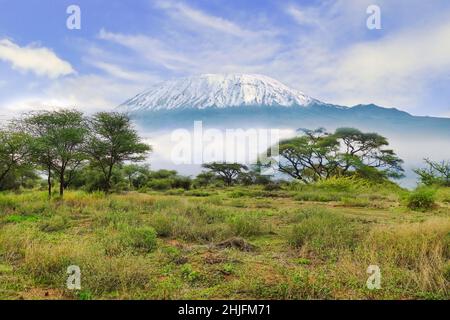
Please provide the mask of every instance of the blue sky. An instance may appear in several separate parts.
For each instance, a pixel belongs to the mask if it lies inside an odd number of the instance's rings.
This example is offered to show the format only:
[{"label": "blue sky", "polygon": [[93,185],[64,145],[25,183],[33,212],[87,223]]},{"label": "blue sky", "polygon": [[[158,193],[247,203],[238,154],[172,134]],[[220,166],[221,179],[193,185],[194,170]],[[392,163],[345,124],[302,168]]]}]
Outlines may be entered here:
[{"label": "blue sky", "polygon": [[[255,0],[240,1],[210,0],[206,1],[148,0],[121,1],[117,0],[0,0],[0,115],[9,115],[32,108],[63,107],[77,107],[88,112],[112,108],[156,82],[167,79],[204,73],[259,73],[273,77],[319,100],[346,105],[370,103],[399,108],[418,115],[450,116],[450,2],[446,0],[421,1],[417,0],[369,0],[303,1]],[[381,8],[382,30],[370,30],[366,27],[367,7],[373,3]],[[66,29],[66,8],[73,3],[81,8],[81,30]]]}]

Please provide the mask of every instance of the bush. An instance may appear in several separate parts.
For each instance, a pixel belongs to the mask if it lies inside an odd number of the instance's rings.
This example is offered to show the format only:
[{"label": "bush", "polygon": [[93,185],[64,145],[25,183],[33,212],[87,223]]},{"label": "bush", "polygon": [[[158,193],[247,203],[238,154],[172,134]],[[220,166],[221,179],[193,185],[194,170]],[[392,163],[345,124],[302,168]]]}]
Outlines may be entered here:
[{"label": "bush", "polygon": [[435,205],[435,197],[436,191],[432,189],[422,188],[420,188],[415,191],[408,196],[407,201],[407,207],[412,210],[420,211],[424,211],[432,209]]},{"label": "bush", "polygon": [[160,191],[164,191],[170,189],[172,185],[172,180],[170,179],[156,179],[149,181],[147,184],[148,187],[154,190]]},{"label": "bush", "polygon": [[188,177],[184,177],[178,176],[173,179],[171,186],[172,188],[179,189],[190,190],[192,184],[192,180]]},{"label": "bush", "polygon": [[150,252],[156,248],[156,243],[157,235],[155,230],[151,227],[137,227],[135,228],[130,228],[125,235],[125,239],[129,245],[136,249],[140,251]]},{"label": "bush", "polygon": [[152,217],[150,224],[156,231],[159,237],[168,237],[173,235],[174,221],[171,217],[165,214],[159,213],[155,213]]}]

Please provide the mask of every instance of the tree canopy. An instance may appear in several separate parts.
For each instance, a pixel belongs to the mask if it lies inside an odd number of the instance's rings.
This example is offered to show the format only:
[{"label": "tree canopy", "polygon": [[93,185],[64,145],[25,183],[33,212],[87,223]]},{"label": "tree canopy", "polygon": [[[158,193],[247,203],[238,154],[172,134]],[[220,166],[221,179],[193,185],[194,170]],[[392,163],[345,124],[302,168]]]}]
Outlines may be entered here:
[{"label": "tree canopy", "polygon": [[221,178],[227,186],[232,185],[237,179],[241,175],[248,170],[248,167],[242,164],[236,163],[224,163],[215,162],[203,165],[204,169],[208,169],[217,176]]},{"label": "tree canopy", "polygon": [[398,178],[402,176],[403,170],[401,166],[403,161],[396,155],[392,149],[387,149],[388,143],[387,139],[376,133],[364,133],[357,129],[351,128],[339,128],[332,134],[328,133],[324,128],[314,130],[300,129],[301,135],[293,138],[280,141],[277,167],[279,171],[301,181],[308,183],[336,176],[356,175],[373,179]]},{"label": "tree canopy", "polygon": [[111,185],[111,179],[114,167],[123,163],[126,161],[137,162],[145,160],[147,154],[151,151],[151,147],[147,144],[142,142],[141,139],[133,127],[130,119],[126,114],[114,112],[110,113],[105,112],[101,112],[94,115],[89,122],[90,133],[88,139],[86,150],[91,159],[92,165],[100,169],[103,174],[103,191],[109,192]]}]

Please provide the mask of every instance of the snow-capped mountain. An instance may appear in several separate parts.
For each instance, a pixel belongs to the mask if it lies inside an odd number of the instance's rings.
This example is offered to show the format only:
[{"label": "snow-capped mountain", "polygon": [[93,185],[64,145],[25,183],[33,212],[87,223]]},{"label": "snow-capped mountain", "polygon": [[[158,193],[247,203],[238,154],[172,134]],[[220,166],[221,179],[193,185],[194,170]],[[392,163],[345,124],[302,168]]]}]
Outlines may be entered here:
[{"label": "snow-capped mountain", "polygon": [[126,108],[130,111],[139,111],[150,110],[154,111],[180,109],[204,109],[213,107],[218,108],[249,106],[267,106],[271,107],[278,106],[286,107],[301,106],[307,106],[318,101],[308,96],[297,90],[292,89],[278,81],[267,76],[252,74],[205,74],[198,76],[190,77],[167,81],[157,84],[148,90],[123,103],[121,106]]}]

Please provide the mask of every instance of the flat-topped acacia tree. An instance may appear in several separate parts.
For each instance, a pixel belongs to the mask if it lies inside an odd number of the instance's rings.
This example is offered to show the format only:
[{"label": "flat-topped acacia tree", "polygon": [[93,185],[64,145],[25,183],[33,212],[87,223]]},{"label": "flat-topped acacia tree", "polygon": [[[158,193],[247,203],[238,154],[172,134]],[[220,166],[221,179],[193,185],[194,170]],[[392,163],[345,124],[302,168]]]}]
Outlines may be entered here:
[{"label": "flat-topped acacia tree", "polygon": [[228,186],[232,185],[235,180],[246,171],[248,170],[248,167],[242,164],[236,163],[228,163],[215,162],[211,163],[205,164],[202,167],[209,170],[223,180],[226,185]]},{"label": "flat-topped acacia tree", "polygon": [[127,161],[133,162],[137,162],[145,160],[147,155],[151,150],[151,146],[143,142],[133,127],[129,116],[123,113],[113,112],[101,112],[94,115],[89,121],[89,134],[86,146],[86,153],[89,154],[91,165],[100,169],[103,175],[103,192],[109,193],[111,186],[111,179],[114,167],[122,164]]},{"label": "flat-topped acacia tree", "polygon": [[[339,128],[332,134],[328,133],[324,128],[314,130],[300,129],[302,134],[296,137],[280,141],[279,146],[279,154],[270,156],[278,156],[277,167],[279,172],[286,174],[305,183],[309,183],[338,176],[345,176],[356,175],[372,179],[399,178],[403,176],[402,160],[397,156],[393,150],[387,148],[388,142],[386,138],[376,133],[365,133],[353,128]],[[267,151],[270,155],[271,148]]]}]

